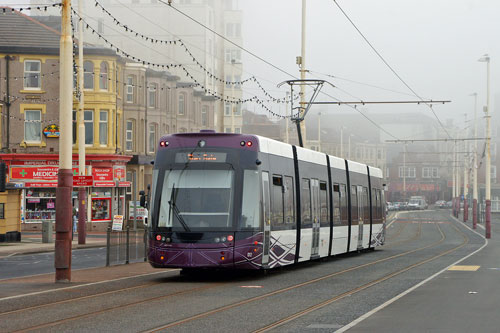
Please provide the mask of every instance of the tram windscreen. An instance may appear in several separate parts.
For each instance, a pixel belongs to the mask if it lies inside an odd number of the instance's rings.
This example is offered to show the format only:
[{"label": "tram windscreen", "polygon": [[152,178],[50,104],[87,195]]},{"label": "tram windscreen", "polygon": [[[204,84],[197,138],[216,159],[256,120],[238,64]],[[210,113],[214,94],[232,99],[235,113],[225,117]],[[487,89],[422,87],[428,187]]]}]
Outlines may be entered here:
[{"label": "tram windscreen", "polygon": [[165,172],[163,183],[158,223],[158,227],[172,227],[177,230],[190,231],[193,229],[208,229],[227,228],[231,227],[231,221],[230,217],[233,193],[233,184],[234,172],[231,170],[205,170],[186,169],[182,170],[170,170]]}]

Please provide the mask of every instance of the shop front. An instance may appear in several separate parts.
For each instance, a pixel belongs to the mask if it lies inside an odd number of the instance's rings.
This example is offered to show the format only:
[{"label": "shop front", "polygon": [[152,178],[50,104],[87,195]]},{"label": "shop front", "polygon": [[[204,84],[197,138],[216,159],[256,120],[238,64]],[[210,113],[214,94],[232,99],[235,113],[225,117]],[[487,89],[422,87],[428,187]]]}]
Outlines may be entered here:
[{"label": "shop front", "polygon": [[[42,221],[55,222],[57,177],[58,169],[58,156],[50,154],[29,155],[17,154],[1,154],[0,158],[8,164],[8,181],[10,186],[20,189],[21,215],[22,230],[40,230]],[[88,176],[92,175],[92,181],[86,188],[87,198],[86,202],[87,212],[87,230],[105,230],[112,221],[114,215],[125,215],[125,200],[126,188],[131,186],[126,180],[126,164],[131,156],[115,155],[86,155],[86,164],[85,169]],[[73,202],[73,212],[78,214],[78,188],[74,187],[72,196]],[[73,174],[78,176],[78,159],[76,154],[73,158]]]}]

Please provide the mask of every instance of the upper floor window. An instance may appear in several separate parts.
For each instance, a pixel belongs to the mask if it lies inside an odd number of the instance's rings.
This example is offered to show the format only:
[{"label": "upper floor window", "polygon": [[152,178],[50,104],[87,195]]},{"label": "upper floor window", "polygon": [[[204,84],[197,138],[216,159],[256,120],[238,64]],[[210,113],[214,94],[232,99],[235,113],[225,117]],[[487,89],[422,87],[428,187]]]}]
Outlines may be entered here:
[{"label": "upper floor window", "polygon": [[104,146],[108,145],[108,110],[100,110],[99,121],[99,141],[100,145],[104,145]]},{"label": "upper floor window", "polygon": [[201,122],[204,127],[208,126],[208,106],[204,105],[201,110]]},{"label": "upper floor window", "polygon": [[231,115],[231,111],[232,107],[231,103],[227,102],[225,104],[225,116],[229,116]]},{"label": "upper floor window", "polygon": [[134,86],[135,78],[133,75],[129,75],[127,78],[126,95],[126,102],[129,103],[133,103],[134,101]]},{"label": "upper floor window", "polygon": [[84,89],[94,89],[94,65],[92,61],[85,61],[84,64]]},{"label": "upper floor window", "polygon": [[101,90],[108,90],[108,66],[107,62],[101,62],[100,69],[99,86]]},{"label": "upper floor window", "polygon": [[155,151],[156,146],[157,142],[156,134],[157,130],[157,125],[155,124],[150,124],[149,127],[149,150],[147,150],[151,153],[154,153]]},{"label": "upper floor window", "polygon": [[133,146],[134,133],[134,129],[135,125],[133,120],[127,120],[126,125],[125,147],[126,151],[133,151],[134,145]]},{"label": "upper floor window", "polygon": [[416,168],[414,167],[409,167],[403,168],[405,167],[401,166],[399,168],[399,177],[402,178],[416,178]]},{"label": "upper floor window", "polygon": [[148,105],[151,109],[152,108],[156,107],[157,91],[157,85],[156,83],[152,83],[148,88],[148,93],[149,91],[148,98]]},{"label": "upper floor window", "polygon": [[185,107],[186,103],[185,99],[185,95],[184,93],[180,93],[179,96],[179,101],[178,99],[179,105],[178,114],[180,115],[184,115],[185,113]]},{"label": "upper floor window", "polygon": [[92,110],[85,110],[84,112],[84,116],[85,136],[85,144],[88,145],[92,145],[94,141],[94,111]]},{"label": "upper floor window", "polygon": [[41,143],[41,110],[25,110],[24,113],[25,113],[24,136],[24,141],[31,143]]},{"label": "upper floor window", "polygon": [[41,89],[41,62],[38,60],[26,60],[24,63],[24,89]]},{"label": "upper floor window", "polygon": [[423,167],[422,170],[422,178],[439,178],[439,169],[436,167]]}]

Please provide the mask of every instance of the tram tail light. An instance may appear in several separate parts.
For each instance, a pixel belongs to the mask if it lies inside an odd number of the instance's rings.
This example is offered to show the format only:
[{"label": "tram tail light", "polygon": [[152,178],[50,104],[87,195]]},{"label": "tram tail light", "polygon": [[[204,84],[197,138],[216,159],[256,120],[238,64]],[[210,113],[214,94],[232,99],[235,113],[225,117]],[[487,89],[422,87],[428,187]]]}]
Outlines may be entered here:
[{"label": "tram tail light", "polygon": [[161,241],[162,237],[161,235],[157,235],[156,238],[157,241]]},{"label": "tram tail light", "polygon": [[231,242],[232,240],[233,242],[234,237],[232,235],[228,235],[230,236],[227,236],[227,240]]}]

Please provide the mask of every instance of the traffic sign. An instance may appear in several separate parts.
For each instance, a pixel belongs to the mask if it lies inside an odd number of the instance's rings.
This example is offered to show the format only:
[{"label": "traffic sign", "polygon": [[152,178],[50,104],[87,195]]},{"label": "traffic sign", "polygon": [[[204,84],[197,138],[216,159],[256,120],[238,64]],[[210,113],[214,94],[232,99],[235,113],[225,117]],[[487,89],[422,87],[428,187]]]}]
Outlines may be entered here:
[{"label": "traffic sign", "polygon": [[73,176],[73,186],[76,187],[83,187],[90,186],[90,188],[93,184],[93,176],[80,175],[77,175]]}]

